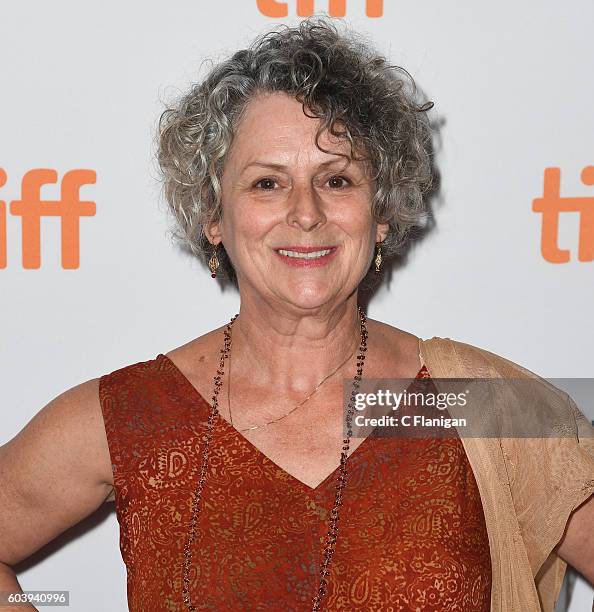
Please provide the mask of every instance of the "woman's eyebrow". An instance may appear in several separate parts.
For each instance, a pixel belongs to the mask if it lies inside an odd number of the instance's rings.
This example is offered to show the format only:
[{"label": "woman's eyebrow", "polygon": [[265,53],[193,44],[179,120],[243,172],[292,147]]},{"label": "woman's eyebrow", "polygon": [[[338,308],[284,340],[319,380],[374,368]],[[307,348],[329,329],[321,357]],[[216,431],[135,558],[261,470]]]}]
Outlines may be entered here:
[{"label": "woman's eyebrow", "polygon": [[[287,165],[272,162],[260,161],[252,161],[244,166],[241,171],[243,174],[246,170],[251,167],[257,167],[270,168],[278,170],[285,171],[289,168]],[[350,158],[345,166],[344,163],[345,158],[338,158],[319,163],[316,168],[324,168],[342,163],[344,166],[343,171],[352,164]]]}]

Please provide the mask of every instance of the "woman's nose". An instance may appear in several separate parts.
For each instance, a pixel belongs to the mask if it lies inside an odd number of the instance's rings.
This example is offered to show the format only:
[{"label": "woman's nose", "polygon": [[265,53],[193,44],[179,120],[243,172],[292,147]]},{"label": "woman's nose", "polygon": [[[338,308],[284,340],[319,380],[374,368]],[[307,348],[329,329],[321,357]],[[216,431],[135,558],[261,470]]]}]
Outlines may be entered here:
[{"label": "woman's nose", "polygon": [[324,212],[322,199],[316,192],[312,185],[296,188],[294,188],[289,198],[289,208],[287,216],[287,221],[289,225],[300,228],[305,231],[310,231],[322,225],[326,220]]}]

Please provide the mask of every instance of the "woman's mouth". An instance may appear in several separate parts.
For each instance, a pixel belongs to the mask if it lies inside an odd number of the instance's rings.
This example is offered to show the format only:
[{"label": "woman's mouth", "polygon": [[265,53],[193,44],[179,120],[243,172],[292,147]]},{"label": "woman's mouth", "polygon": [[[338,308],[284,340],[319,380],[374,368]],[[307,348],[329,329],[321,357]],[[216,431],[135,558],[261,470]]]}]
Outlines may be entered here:
[{"label": "woman's mouth", "polygon": [[278,257],[288,265],[302,267],[315,267],[322,266],[329,262],[337,251],[337,247],[333,246],[305,247],[293,246],[285,246],[274,250]]}]

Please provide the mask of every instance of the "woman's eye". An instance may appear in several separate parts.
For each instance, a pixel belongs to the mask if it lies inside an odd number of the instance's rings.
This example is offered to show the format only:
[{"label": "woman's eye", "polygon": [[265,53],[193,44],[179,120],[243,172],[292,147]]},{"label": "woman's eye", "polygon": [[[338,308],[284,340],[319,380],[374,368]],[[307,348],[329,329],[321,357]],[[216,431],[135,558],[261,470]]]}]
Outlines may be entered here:
[{"label": "woman's eye", "polygon": [[266,190],[273,190],[276,183],[277,182],[273,179],[269,178],[263,178],[258,181],[255,185],[257,187],[261,186],[261,189]]},{"label": "woman's eye", "polygon": [[351,182],[344,176],[337,175],[330,178],[328,182],[329,182],[330,186],[336,188],[342,188]]},{"label": "woman's eye", "polygon": [[[331,188],[338,189],[344,188],[352,182],[345,177],[340,175],[336,175],[327,180]],[[254,185],[257,188],[261,190],[266,190],[270,191],[275,189],[276,180],[271,178],[266,177],[257,181]]]}]

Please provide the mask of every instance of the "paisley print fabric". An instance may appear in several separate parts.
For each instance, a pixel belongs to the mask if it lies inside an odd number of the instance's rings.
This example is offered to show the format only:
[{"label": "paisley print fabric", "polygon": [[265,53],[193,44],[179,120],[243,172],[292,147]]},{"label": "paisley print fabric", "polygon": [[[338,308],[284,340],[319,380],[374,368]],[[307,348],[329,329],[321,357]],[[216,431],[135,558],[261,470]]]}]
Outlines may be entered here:
[{"label": "paisley print fabric", "polygon": [[[349,475],[340,512],[338,538],[322,608],[329,611],[462,611],[485,612],[490,609],[491,571],[488,537],[478,489],[460,439],[369,437],[348,458]],[[223,418],[217,417],[210,449],[209,468],[203,494],[190,575],[192,601],[199,611],[311,611],[311,599],[318,587],[320,563],[336,486],[337,470],[313,489],[278,467]],[[210,406],[169,358],[160,353],[155,359],[130,365],[101,377],[99,392],[113,469],[116,513],[120,528],[120,550],[127,569],[128,606],[132,612],[181,611],[186,609],[181,596],[183,552],[190,516],[191,500],[201,467],[202,441]],[[416,377],[430,377],[424,365]]]}]

